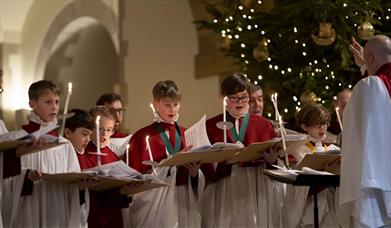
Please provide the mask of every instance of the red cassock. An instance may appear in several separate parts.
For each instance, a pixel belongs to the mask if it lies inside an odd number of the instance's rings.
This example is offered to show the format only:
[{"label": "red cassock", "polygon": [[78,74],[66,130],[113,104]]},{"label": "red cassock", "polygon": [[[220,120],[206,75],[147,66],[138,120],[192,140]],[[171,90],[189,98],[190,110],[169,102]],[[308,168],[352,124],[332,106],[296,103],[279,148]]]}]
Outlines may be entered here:
[{"label": "red cassock", "polygon": [[[153,160],[159,162],[163,159],[167,158],[166,149],[164,142],[161,137],[158,131],[157,122],[155,122],[139,130],[131,137],[130,144],[130,152],[129,156],[130,166],[135,169],[143,173],[150,172],[151,168],[152,167],[142,164],[142,161],[150,160],[149,153],[147,150],[146,140],[146,136],[149,136],[149,142],[151,149]],[[188,179],[189,173],[187,169],[183,166],[179,166],[178,171],[177,169],[176,184],[177,186],[184,185],[188,184]],[[171,145],[175,146],[175,137],[176,129],[175,124],[164,123],[160,123],[163,131],[169,131],[169,138]],[[180,151],[186,146],[184,135],[185,128],[179,126],[181,138],[181,144]],[[208,174],[211,173],[211,166],[206,166],[202,165],[201,168],[206,179],[208,182]]]},{"label": "red cassock", "polygon": [[[242,144],[246,146],[250,145],[251,143],[267,141],[277,136],[272,126],[271,122],[264,118],[259,116],[250,114],[248,125],[245,134]],[[217,128],[216,123],[223,121],[223,113],[207,120],[206,122],[207,132],[209,139],[212,144],[218,142],[224,142],[224,133],[222,129]],[[228,165],[225,161],[220,163],[218,163],[216,171],[217,178],[221,178],[225,177],[230,176],[231,172],[232,165]],[[234,139],[230,131],[231,130],[227,130],[227,143],[235,143]],[[227,111],[227,121],[231,122],[235,127],[235,120]],[[239,130],[242,125],[243,118],[239,118]],[[250,165],[250,163],[246,163],[243,165]]]},{"label": "red cassock", "polygon": [[[99,192],[95,191],[90,191],[90,209],[88,219],[88,227],[111,227],[113,228],[118,227],[123,227],[123,221],[121,209],[128,207],[129,201],[126,195],[121,195],[118,187],[117,189]],[[81,155],[77,154],[79,162],[81,169],[85,169],[95,167],[97,166],[97,156],[87,152],[96,152],[97,150],[96,145],[90,141],[85,150],[85,153]],[[107,156],[101,156],[101,164],[103,165],[109,163],[114,162],[119,160],[118,156],[107,147],[101,148],[101,152],[107,154]]]}]

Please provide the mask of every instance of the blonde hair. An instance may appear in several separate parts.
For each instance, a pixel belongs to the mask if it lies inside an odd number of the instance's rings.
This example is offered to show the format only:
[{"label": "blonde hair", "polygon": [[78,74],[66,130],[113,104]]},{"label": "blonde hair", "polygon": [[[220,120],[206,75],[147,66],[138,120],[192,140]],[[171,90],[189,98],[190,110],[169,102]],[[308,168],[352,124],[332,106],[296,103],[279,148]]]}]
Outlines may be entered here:
[{"label": "blonde hair", "polygon": [[94,120],[98,115],[100,116],[103,116],[113,120],[115,120],[115,113],[105,106],[94,106],[94,107],[90,109],[89,113]]}]

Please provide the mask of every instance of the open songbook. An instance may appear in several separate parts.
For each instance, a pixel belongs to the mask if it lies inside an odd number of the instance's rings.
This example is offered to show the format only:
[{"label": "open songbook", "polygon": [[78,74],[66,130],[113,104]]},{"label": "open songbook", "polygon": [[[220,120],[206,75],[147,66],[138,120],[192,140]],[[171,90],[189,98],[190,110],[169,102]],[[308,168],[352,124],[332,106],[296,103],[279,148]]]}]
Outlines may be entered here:
[{"label": "open songbook", "polygon": [[[246,147],[241,150],[230,159],[227,162],[230,164],[232,164],[240,162],[244,162],[262,159],[263,157],[263,151],[269,149],[273,147],[277,147],[282,148],[283,143],[281,138],[275,138],[265,142],[261,142],[253,143]],[[286,135],[286,145],[288,154],[298,150],[301,147],[305,145],[308,141],[306,135],[300,134],[294,135]]]},{"label": "open songbook", "polygon": [[126,149],[126,147],[129,143],[130,139],[132,135],[128,135],[128,136],[121,138],[110,138],[110,142],[109,147],[116,155],[120,157],[125,153]]},{"label": "open songbook", "polygon": [[340,151],[326,151],[312,154],[306,154],[302,161],[297,167],[297,169],[288,169],[274,165],[273,166],[278,170],[269,170],[270,175],[279,175],[289,179],[296,180],[297,176],[302,174],[307,175],[340,175],[340,160],[341,156]]},{"label": "open songbook", "polygon": [[79,181],[89,179],[94,179],[99,183],[90,188],[91,190],[98,191],[103,191],[121,187],[122,186],[127,184],[138,183],[138,185],[128,191],[127,194],[134,194],[155,188],[167,186],[170,185],[162,181],[156,177],[151,175],[144,175],[126,165],[123,161],[118,161],[84,170],[81,172],[61,173],[55,174],[43,174],[43,178],[48,181],[66,182],[71,183],[75,183]]},{"label": "open songbook", "polygon": [[[211,145],[207,135],[206,126],[206,116],[204,115],[198,122],[185,131],[185,134],[187,145],[193,145],[193,150],[186,152],[179,152],[161,161],[157,166],[162,166],[181,165],[192,162],[209,163],[227,161],[231,164],[261,159],[263,155],[262,151],[270,148],[274,146],[278,146],[282,148],[282,142],[281,138],[276,138],[266,142],[254,143],[244,148],[242,144],[222,143],[217,143]],[[286,137],[287,152],[293,152],[308,142],[306,135],[300,134],[288,134]]]},{"label": "open songbook", "polygon": [[341,174],[340,173],[340,165],[341,155],[340,151],[336,150],[332,150],[334,151],[328,151],[310,154],[306,154],[305,156],[298,166],[298,169],[301,169],[310,168],[314,170],[321,171],[327,171],[337,175]]},{"label": "open songbook", "polygon": [[64,142],[59,142],[59,138],[51,135],[47,135],[47,133],[59,127],[58,125],[51,125],[42,127],[38,130],[30,134],[23,130],[11,131],[0,135],[0,151],[3,152],[9,150],[16,149],[16,148],[25,144],[29,144],[35,139],[41,139],[46,143],[42,146],[38,147],[28,150],[17,151],[17,156],[21,156],[23,155],[41,151],[64,144]]},{"label": "open songbook", "polygon": [[158,166],[163,166],[182,165],[193,162],[207,163],[220,162],[226,161],[239,152],[243,147],[241,144],[223,143],[217,143],[213,145],[208,145],[197,148],[188,152],[180,152],[173,155],[161,161]]},{"label": "open songbook", "polygon": [[228,159],[238,152],[243,146],[238,144],[228,143],[216,143],[212,146],[208,138],[206,128],[206,116],[204,115],[198,122],[189,128],[185,132],[185,137],[187,145],[191,145],[193,149],[189,151],[183,152],[179,152],[161,161],[157,166],[163,166],[182,165],[193,162],[208,163],[216,162],[220,162],[224,161]]}]

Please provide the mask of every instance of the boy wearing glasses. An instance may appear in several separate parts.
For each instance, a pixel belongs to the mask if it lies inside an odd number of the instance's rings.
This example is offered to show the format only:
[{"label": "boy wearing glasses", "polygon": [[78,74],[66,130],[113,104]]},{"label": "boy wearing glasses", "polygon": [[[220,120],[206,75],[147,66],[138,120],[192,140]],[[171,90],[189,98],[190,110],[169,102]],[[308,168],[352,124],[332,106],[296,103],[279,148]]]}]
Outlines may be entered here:
[{"label": "boy wearing glasses", "polygon": [[[217,163],[216,174],[219,180],[216,184],[207,186],[207,188],[215,188],[213,197],[213,190],[205,190],[212,194],[204,198],[203,207],[207,213],[203,214],[203,222],[205,226],[228,227],[257,227],[276,226],[279,224],[273,224],[274,220],[268,218],[272,218],[272,213],[267,214],[268,208],[273,209],[273,202],[266,203],[267,191],[273,192],[271,184],[268,183],[259,165],[265,167],[265,162],[257,161],[235,165],[230,165],[225,162]],[[240,143],[247,147],[250,143],[266,141],[277,136],[270,121],[260,116],[249,113],[249,81],[243,74],[234,74],[227,77],[221,84],[221,93],[222,97],[227,97],[226,101],[227,121],[233,123],[233,128],[227,130],[227,143]],[[211,143],[224,142],[223,130],[219,128],[215,125],[223,120],[223,113],[210,119],[206,123],[208,136]],[[272,163],[276,162],[276,156],[267,156],[274,153],[265,154],[265,158],[268,162]],[[214,198],[216,199],[214,210],[208,202]],[[259,181],[260,186],[256,186]],[[273,196],[270,192],[269,197]],[[266,221],[270,220],[269,225]],[[215,217],[217,221],[213,221]]]},{"label": "boy wearing glasses", "polygon": [[127,133],[120,132],[121,122],[122,124],[124,114],[126,110],[123,108],[122,101],[120,95],[113,93],[105,93],[99,97],[96,103],[97,106],[104,106],[108,108],[114,114],[115,120],[114,131],[111,136],[110,145],[109,144],[110,149],[120,157],[122,157],[126,150],[126,146],[129,142],[131,135],[125,134]]},{"label": "boy wearing glasses", "polygon": [[[120,160],[118,156],[109,148],[110,136],[114,133],[115,117],[111,110],[104,106],[95,106],[90,111],[90,115],[93,121],[95,120],[99,114],[100,118],[99,125],[101,129],[93,129],[91,136],[91,140],[86,147],[84,152],[78,152],[78,158],[82,169],[86,169],[98,166],[97,159],[97,155],[87,153],[90,152],[97,152],[96,141],[100,141],[101,152],[106,155],[100,157],[102,165]],[[123,208],[127,208],[130,202],[127,195],[121,195],[121,188],[100,192],[90,191],[90,210],[88,218],[88,227],[108,227],[117,228],[123,227],[123,219],[121,209]]]},{"label": "boy wearing glasses", "polygon": [[[301,129],[307,133],[310,141],[300,149],[292,154],[296,161],[298,165],[307,153],[308,154],[323,152],[330,150],[339,150],[340,148],[332,144],[326,144],[322,142],[327,136],[327,129],[330,123],[331,117],[330,113],[323,105],[312,103],[305,106],[297,113],[296,120]],[[296,227],[313,226],[313,196],[308,197],[309,187],[300,187],[289,185],[287,185],[286,194],[283,209],[283,227]],[[339,227],[342,225],[338,223],[337,214],[335,210],[338,206],[334,204],[335,192],[335,188],[327,188],[318,193],[318,202],[320,226],[329,227]],[[341,215],[343,213],[337,213]]]}]

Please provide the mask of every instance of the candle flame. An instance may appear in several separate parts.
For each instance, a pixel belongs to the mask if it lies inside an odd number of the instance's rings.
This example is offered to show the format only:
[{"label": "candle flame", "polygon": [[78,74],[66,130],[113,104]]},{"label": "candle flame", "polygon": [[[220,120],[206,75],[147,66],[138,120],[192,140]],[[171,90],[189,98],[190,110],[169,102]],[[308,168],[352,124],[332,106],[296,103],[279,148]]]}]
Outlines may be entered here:
[{"label": "candle flame", "polygon": [[225,96],[223,100],[225,107],[227,104],[227,96]]},{"label": "candle flame", "polygon": [[100,116],[98,115],[96,118],[96,123],[99,124],[100,120]]},{"label": "candle flame", "polygon": [[71,93],[72,91],[72,82],[69,82],[68,85],[68,92]]},{"label": "candle flame", "polygon": [[126,150],[129,150],[130,146],[128,143],[126,146]]}]

